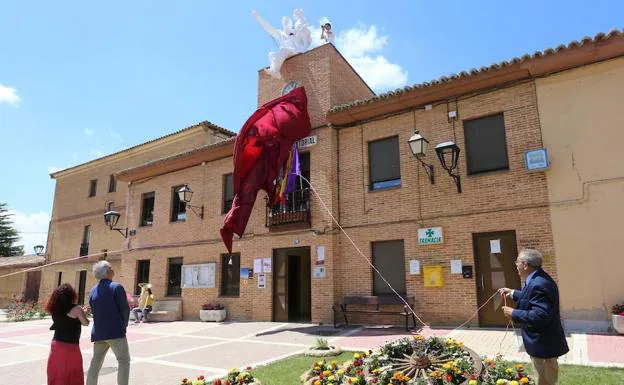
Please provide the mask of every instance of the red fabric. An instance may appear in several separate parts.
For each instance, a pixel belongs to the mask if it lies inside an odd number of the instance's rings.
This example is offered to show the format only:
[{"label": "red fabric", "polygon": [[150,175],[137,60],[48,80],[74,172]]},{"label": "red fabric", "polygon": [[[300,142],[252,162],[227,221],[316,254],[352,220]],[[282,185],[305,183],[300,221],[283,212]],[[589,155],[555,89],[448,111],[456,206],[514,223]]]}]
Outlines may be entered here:
[{"label": "red fabric", "polygon": [[47,371],[47,385],[84,385],[84,381],[83,362],[79,344],[71,344],[53,340],[48,360]]},{"label": "red fabric", "polygon": [[233,177],[234,197],[232,207],[225,218],[221,233],[222,238],[227,249],[231,254],[233,234],[243,235],[259,190],[264,190],[272,200],[275,190],[274,182],[286,162],[293,143],[309,135],[311,131],[311,126],[307,108],[307,97],[303,87],[299,87],[279,98],[269,102],[256,111],[245,123],[237,137],[234,152],[234,170]]}]

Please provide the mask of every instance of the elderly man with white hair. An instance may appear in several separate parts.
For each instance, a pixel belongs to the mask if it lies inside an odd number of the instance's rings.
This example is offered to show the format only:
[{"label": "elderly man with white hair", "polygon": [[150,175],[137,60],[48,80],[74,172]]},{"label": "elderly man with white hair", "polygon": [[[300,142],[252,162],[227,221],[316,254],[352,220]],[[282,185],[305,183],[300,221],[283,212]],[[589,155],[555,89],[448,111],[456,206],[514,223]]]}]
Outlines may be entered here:
[{"label": "elderly man with white hair", "polygon": [[93,355],[87,378],[87,385],[97,385],[100,370],[107,352],[111,348],[118,362],[117,385],[128,385],[130,365],[130,358],[128,344],[126,337],[126,330],[129,318],[129,307],[126,293],[122,285],[112,281],[114,277],[114,272],[110,263],[106,261],[99,261],[93,267],[93,274],[99,282],[90,292],[89,303],[92,310],[94,323],[91,334],[91,340],[94,344]]},{"label": "elderly man with white hair", "polygon": [[560,318],[558,285],[542,268],[542,255],[538,250],[526,249],[520,252],[516,261],[516,265],[520,278],[526,281],[523,290],[514,290],[507,288],[500,289],[501,293],[513,299],[517,304],[516,309],[506,306],[502,307],[505,315],[511,318],[514,322],[519,323],[522,330],[522,337],[526,352],[530,355],[537,374],[537,385],[555,385],[558,378],[558,365],[557,358],[567,353],[569,350]]}]

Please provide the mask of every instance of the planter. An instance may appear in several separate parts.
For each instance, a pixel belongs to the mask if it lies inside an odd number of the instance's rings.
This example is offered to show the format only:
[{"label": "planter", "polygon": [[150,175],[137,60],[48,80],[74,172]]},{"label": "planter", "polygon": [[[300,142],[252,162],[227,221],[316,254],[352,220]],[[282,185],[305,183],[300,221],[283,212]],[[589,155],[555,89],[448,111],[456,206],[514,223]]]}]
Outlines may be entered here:
[{"label": "planter", "polygon": [[612,324],[614,329],[616,330],[618,334],[624,334],[624,316],[620,315],[612,314]]},{"label": "planter", "polygon": [[342,351],[339,347],[335,346],[329,346],[325,349],[320,348],[315,346],[308,349],[304,352],[305,357],[306,356],[319,357],[328,357],[340,355]]},{"label": "planter", "polygon": [[220,322],[225,320],[227,315],[226,310],[227,309],[223,309],[221,310],[200,310],[199,317],[200,315],[200,320],[204,322]]}]

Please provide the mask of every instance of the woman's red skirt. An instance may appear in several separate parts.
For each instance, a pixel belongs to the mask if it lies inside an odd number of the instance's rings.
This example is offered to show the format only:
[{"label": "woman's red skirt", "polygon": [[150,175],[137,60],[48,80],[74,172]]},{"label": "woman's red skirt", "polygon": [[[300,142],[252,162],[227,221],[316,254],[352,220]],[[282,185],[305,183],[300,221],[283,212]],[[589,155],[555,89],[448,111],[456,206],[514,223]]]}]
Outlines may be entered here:
[{"label": "woman's red skirt", "polygon": [[47,370],[48,385],[84,385],[84,381],[83,362],[79,344],[71,344],[53,340],[51,346],[51,350],[49,356]]}]

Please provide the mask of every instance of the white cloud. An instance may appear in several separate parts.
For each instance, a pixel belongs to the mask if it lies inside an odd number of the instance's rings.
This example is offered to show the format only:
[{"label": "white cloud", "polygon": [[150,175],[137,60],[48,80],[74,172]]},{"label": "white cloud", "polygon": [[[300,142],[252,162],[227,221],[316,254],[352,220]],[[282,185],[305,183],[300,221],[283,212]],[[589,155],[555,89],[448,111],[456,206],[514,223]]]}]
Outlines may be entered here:
[{"label": "white cloud", "polygon": [[49,174],[50,174],[63,170],[64,168],[53,166],[48,166],[47,169]]},{"label": "white cloud", "polygon": [[0,84],[0,104],[6,103],[14,107],[18,107],[22,99],[17,95],[17,89],[13,88]]},{"label": "white cloud", "polygon": [[28,214],[13,210],[8,210],[12,215],[13,226],[19,231],[20,239],[16,244],[24,246],[24,250],[25,254],[34,254],[34,245],[42,245],[46,246],[47,238],[47,234],[50,218],[50,214],[43,212]]},{"label": "white cloud", "polygon": [[123,142],[123,139],[121,135],[120,134],[113,131],[109,128],[108,131],[108,135],[112,138],[117,140],[121,142]]},{"label": "white cloud", "polygon": [[104,153],[103,152],[101,149],[94,148],[90,148],[92,149],[89,149],[89,154],[92,159],[102,157]]},{"label": "white cloud", "polygon": [[336,40],[336,46],[347,60],[369,85],[372,89],[383,91],[404,86],[407,82],[408,78],[408,72],[399,65],[392,63],[380,53],[388,43],[388,37],[384,35],[379,35],[375,25],[368,26],[361,24],[361,25],[339,33]]},{"label": "white cloud", "polygon": [[95,130],[89,128],[85,128],[83,131],[84,135],[87,136],[94,136],[95,132]]}]

